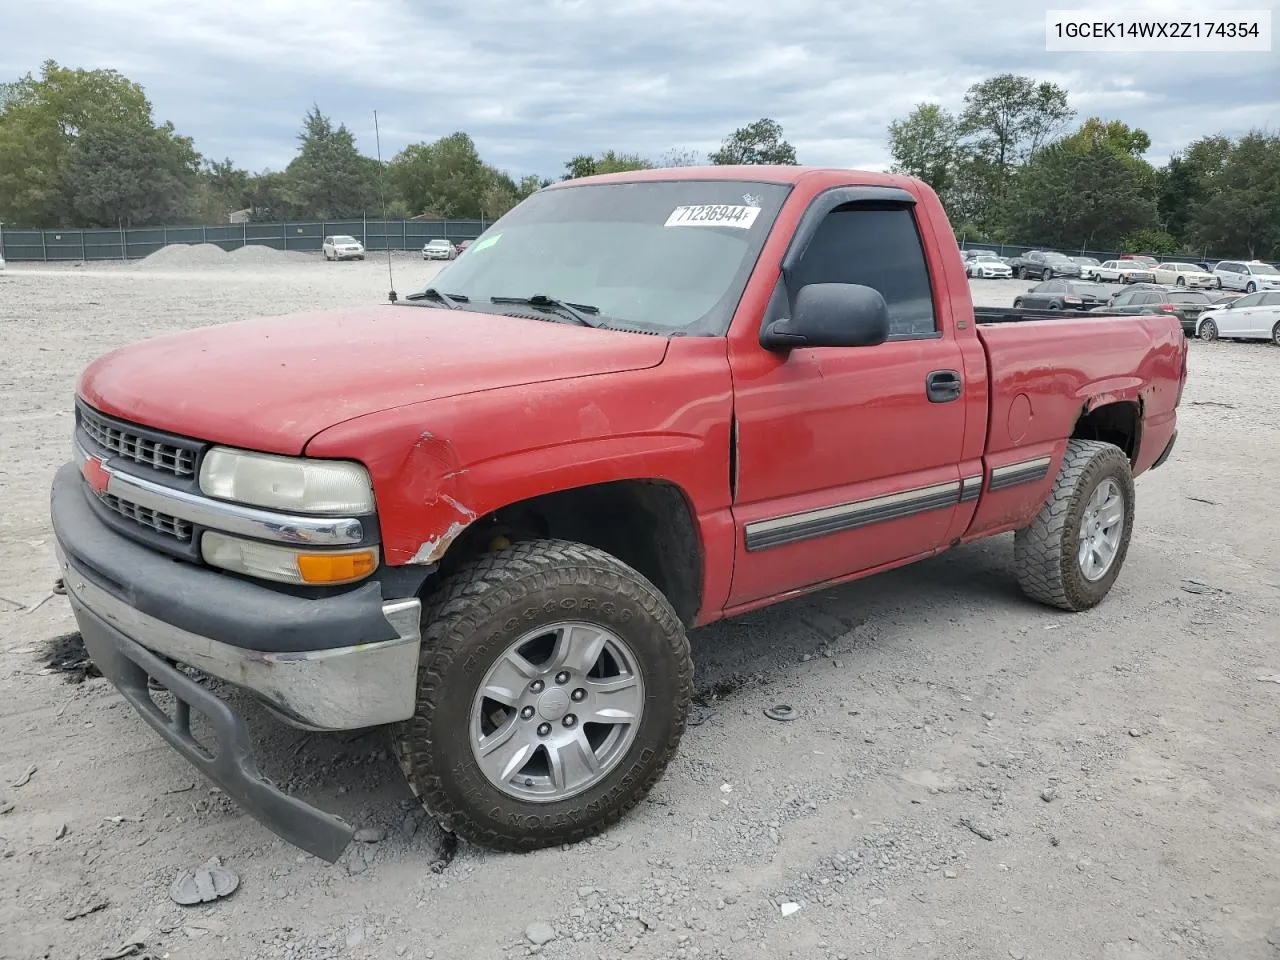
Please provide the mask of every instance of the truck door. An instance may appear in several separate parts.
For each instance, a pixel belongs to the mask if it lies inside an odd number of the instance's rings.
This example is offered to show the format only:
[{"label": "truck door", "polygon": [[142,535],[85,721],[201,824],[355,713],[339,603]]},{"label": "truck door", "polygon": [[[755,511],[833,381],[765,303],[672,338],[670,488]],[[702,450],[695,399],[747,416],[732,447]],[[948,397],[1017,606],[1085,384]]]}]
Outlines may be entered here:
[{"label": "truck door", "polygon": [[876,346],[848,348],[800,348],[784,352],[769,351],[747,337],[730,337],[729,353],[735,392],[736,444],[735,517],[738,539],[729,608],[932,552],[942,545],[962,497],[976,496],[981,482],[961,484],[960,467],[966,415],[960,345],[938,319],[930,273],[910,193],[880,188],[898,201],[849,202],[822,213],[823,194],[814,200],[821,218],[788,278],[780,280],[763,322],[788,315],[791,299],[805,283],[861,283],[881,292],[891,316],[891,340]]}]

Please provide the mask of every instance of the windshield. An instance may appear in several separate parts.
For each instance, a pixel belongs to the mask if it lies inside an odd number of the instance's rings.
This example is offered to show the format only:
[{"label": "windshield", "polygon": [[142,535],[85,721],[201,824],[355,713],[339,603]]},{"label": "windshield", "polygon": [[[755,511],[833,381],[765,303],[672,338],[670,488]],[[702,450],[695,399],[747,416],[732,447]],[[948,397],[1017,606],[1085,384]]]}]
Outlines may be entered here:
[{"label": "windshield", "polygon": [[427,246],[436,247],[442,247],[447,246],[449,242],[447,240],[439,239],[435,239],[428,242]]},{"label": "windshield", "polygon": [[357,242],[354,237],[343,235],[333,237],[334,243],[341,244],[352,244]]},{"label": "windshield", "polygon": [[1067,256],[1057,253],[1045,253],[1045,259],[1052,262],[1066,262],[1068,263],[1073,262]]},{"label": "windshield", "polygon": [[679,331],[697,335],[723,335],[789,186],[736,180],[690,179],[552,187],[535,193],[505,215],[432,279],[431,286],[456,298],[467,297],[469,309],[492,309],[491,297],[529,297],[538,294],[597,309],[596,319],[602,326],[630,326],[666,333]]},{"label": "windshield", "polygon": [[1169,302],[1196,303],[1209,303],[1210,299],[1208,295],[1200,292],[1172,292],[1168,294]]},{"label": "windshield", "polygon": [[1253,274],[1260,275],[1280,275],[1280,272],[1275,267],[1265,264],[1257,264],[1255,265],[1250,265],[1250,270]]},{"label": "windshield", "polygon": [[1099,265],[1099,263],[1096,259],[1085,257],[1072,257],[1071,260],[1077,264],[1095,266]]}]

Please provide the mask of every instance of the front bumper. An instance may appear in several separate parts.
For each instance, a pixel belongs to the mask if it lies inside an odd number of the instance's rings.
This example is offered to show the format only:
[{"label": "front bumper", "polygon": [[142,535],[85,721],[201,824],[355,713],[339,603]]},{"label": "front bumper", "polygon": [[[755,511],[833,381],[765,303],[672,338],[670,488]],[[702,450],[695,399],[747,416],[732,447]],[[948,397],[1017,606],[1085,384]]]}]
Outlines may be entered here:
[{"label": "front bumper", "polygon": [[[225,701],[192,680],[177,667],[185,664],[248,692],[289,724],[313,730],[359,729],[404,720],[413,714],[416,698],[421,606],[417,598],[383,600],[379,582],[325,597],[299,596],[158,554],[105,526],[91,508],[77,467],[70,463],[56,474],[50,501],[58,558],[68,597],[90,657],[133,707],[178,751],[268,828],[316,856],[333,861],[350,840],[351,827],[340,819],[281,792],[256,770],[245,725]],[[207,718],[216,736],[212,748],[196,743],[188,722],[193,709]],[[147,690],[147,676],[172,692],[177,704],[172,718],[159,708]]]}]

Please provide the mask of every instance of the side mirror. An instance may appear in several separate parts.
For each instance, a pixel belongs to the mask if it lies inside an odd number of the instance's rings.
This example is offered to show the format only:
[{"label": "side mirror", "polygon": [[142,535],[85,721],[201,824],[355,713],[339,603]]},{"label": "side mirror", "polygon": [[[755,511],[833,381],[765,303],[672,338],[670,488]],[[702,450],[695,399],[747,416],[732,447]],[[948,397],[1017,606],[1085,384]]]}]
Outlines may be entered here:
[{"label": "side mirror", "polygon": [[890,327],[888,309],[881,293],[864,285],[833,283],[820,283],[803,286],[794,300],[793,317],[775,320],[762,332],[761,343],[766,349],[785,350],[800,347],[853,347],[878,345],[888,339]]}]

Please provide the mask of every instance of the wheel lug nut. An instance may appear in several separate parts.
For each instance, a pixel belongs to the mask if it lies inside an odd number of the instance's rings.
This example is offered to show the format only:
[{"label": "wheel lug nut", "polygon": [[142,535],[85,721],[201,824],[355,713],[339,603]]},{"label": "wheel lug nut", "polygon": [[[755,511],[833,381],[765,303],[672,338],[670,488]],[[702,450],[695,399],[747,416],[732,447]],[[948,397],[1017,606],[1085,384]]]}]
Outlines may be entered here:
[{"label": "wheel lug nut", "polygon": [[555,682],[560,685],[563,685],[568,683],[570,679],[570,674],[566,671],[562,671],[556,675]]},{"label": "wheel lug nut", "polygon": [[544,685],[543,681],[539,680],[534,680],[530,685],[530,691],[536,694],[542,692]]},{"label": "wheel lug nut", "polygon": [[537,732],[540,737],[545,737],[549,735],[551,731],[551,724],[544,722],[537,727]]},{"label": "wheel lug nut", "polygon": [[575,702],[582,702],[586,697],[586,691],[582,688],[575,688],[571,694],[571,699]]},{"label": "wheel lug nut", "polygon": [[575,726],[577,722],[576,716],[572,714],[568,714],[563,719],[562,723],[567,728],[571,728]]},{"label": "wheel lug nut", "polygon": [[526,720],[530,719],[534,716],[535,710],[533,706],[529,705],[524,707],[520,712],[521,717]]}]

